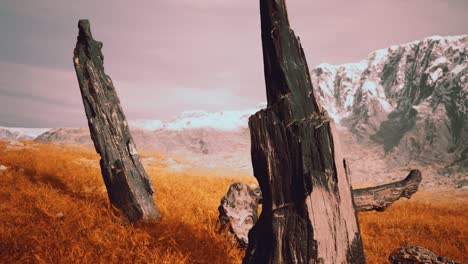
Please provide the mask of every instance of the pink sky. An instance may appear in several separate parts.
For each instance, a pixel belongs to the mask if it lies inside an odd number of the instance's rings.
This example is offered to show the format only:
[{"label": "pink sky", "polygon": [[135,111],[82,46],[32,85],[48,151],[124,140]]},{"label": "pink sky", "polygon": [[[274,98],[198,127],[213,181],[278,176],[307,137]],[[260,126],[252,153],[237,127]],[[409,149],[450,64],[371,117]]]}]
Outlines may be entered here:
[{"label": "pink sky", "polygon": [[[169,119],[185,110],[219,111],[252,108],[265,99],[261,50],[258,0],[190,0],[114,1],[30,0],[2,0],[0,12],[0,126],[42,127],[85,126],[85,116],[72,63],[72,54],[76,39],[78,18],[91,19],[93,36],[104,43],[105,68],[114,82],[128,119]],[[287,0],[292,27],[301,38],[310,67],[323,62],[335,64],[358,61],[365,58],[373,50],[424,38],[433,35],[459,35],[468,33],[468,0],[347,0],[339,1]]]}]

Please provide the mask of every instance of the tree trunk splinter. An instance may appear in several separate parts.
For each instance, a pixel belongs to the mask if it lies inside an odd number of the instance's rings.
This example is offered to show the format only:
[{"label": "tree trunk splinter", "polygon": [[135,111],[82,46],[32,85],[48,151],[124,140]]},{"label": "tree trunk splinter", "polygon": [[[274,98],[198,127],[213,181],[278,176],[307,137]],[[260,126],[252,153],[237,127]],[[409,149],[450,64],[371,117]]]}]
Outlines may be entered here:
[{"label": "tree trunk splinter", "polygon": [[101,51],[103,44],[93,39],[88,20],[80,20],[78,24],[79,33],[73,59],[91,135],[96,150],[101,157],[100,164],[102,174],[107,190],[110,201],[113,205],[124,213],[132,223],[140,219],[147,220],[154,220],[158,218],[159,214],[152,197],[154,190],[141,162],[130,132],[128,125],[115,89],[109,76],[105,75],[103,63],[104,57]]}]

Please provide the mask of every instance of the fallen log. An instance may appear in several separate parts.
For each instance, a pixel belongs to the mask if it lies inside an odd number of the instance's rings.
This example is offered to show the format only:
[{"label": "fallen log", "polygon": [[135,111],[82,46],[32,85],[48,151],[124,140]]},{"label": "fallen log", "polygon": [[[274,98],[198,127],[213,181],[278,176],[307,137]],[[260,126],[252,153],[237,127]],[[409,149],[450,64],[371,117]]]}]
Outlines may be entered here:
[{"label": "fallen log", "polygon": [[73,60],[91,135],[96,150],[101,157],[100,164],[102,174],[107,190],[110,201],[115,207],[119,209],[133,222],[139,219],[150,220],[156,219],[159,214],[152,197],[153,187],[143,167],[128,127],[127,122],[111,78],[105,74],[103,63],[104,57],[101,51],[103,44],[93,39],[90,28],[89,20],[80,20],[78,24],[79,32]]},{"label": "fallen log", "polygon": [[422,179],[421,172],[418,170],[412,170],[406,178],[400,181],[383,185],[361,189],[353,190],[354,203],[357,211],[369,211],[373,210],[380,211],[384,211],[388,207],[401,198],[404,197],[409,199],[418,189]]},{"label": "fallen log", "polygon": [[[219,216],[220,230],[228,229],[234,236],[240,247],[246,247],[248,243],[248,239],[247,234],[258,219],[258,205],[262,203],[262,193],[258,186],[252,185],[248,185],[242,182],[232,183],[227,192],[221,200],[219,208]],[[383,211],[402,197],[409,198],[417,191],[422,178],[419,170],[412,170],[406,178],[400,181],[378,186],[362,189],[353,190],[354,201],[356,211],[371,211],[369,210]]]},{"label": "fallen log", "polygon": [[389,257],[390,264],[423,264],[427,263],[434,264],[462,264],[446,257],[438,255],[425,248],[419,246],[409,245],[406,246],[398,249],[392,252]]},{"label": "fallen log", "polygon": [[290,27],[284,0],[260,0],[261,26],[265,81],[268,106],[250,117],[251,150],[254,173],[263,194],[263,208],[259,219],[249,233],[247,250],[242,263],[365,263],[361,237],[352,199],[350,184],[336,136],[334,125],[328,115],[317,102],[314,96],[308,67],[302,47]]}]

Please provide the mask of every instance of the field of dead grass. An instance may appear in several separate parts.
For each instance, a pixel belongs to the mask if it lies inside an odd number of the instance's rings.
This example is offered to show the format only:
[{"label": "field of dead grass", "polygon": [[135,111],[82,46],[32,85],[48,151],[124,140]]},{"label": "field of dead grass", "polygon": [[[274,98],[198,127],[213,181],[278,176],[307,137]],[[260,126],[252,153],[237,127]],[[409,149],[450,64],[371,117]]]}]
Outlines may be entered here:
[{"label": "field of dead grass", "polygon": [[[131,225],[115,213],[109,205],[98,165],[98,156],[91,150],[86,148],[26,142],[25,147],[11,147],[0,141],[0,164],[10,168],[6,171],[0,171],[0,263],[240,263],[243,253],[225,235],[216,233],[217,208],[230,183],[241,180],[254,183],[254,178],[232,172],[215,172],[191,170],[172,171],[165,162],[166,158],[156,154],[147,154],[142,157],[153,157],[146,167],[156,190],[155,199],[162,216],[158,223]],[[468,194],[460,192],[448,192],[428,193],[420,192],[414,199],[401,201],[382,213],[373,212],[363,213],[359,216],[368,263],[387,263],[387,257],[392,250],[407,244],[416,244],[460,261],[468,262],[466,243],[468,239]]]}]

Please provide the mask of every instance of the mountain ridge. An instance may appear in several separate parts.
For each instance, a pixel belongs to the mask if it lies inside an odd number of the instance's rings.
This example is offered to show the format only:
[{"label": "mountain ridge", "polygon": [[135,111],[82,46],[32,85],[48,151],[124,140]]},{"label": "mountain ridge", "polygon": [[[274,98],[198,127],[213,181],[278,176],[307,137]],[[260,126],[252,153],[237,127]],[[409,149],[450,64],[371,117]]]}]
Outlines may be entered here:
[{"label": "mountain ridge", "polygon": [[383,145],[385,152],[399,164],[407,164],[413,159],[429,160],[446,159],[449,155],[453,161],[462,158],[457,169],[465,170],[468,164],[464,154],[468,151],[468,96],[467,69],[468,61],[466,48],[468,41],[468,35],[446,37],[434,36],[420,40],[371,52],[367,59],[355,64],[330,66],[326,64],[313,69],[312,78],[316,88],[316,92],[325,103],[332,116],[339,116],[338,122],[349,129],[361,140],[371,139]]}]

